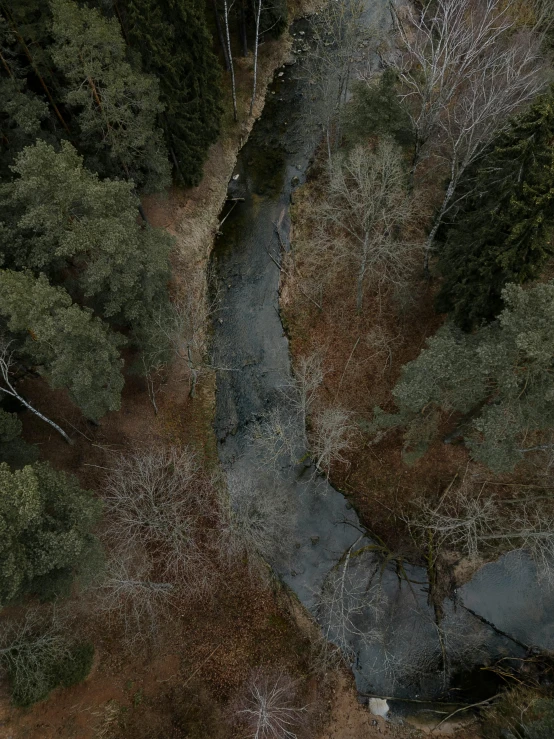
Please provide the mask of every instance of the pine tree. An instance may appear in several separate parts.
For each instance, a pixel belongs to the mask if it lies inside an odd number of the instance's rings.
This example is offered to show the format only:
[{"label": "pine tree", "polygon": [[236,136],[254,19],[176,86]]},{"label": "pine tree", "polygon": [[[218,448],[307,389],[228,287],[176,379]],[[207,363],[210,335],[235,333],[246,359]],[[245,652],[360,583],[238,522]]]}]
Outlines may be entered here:
[{"label": "pine tree", "polygon": [[206,24],[205,7],[199,0],[126,0],[127,12],[128,39],[132,47],[141,53],[144,70],[155,75],[160,80],[160,97],[166,111],[160,116],[177,177],[186,185],[196,185],[200,181],[203,165],[208,149],[218,136],[221,113],[220,68],[212,49],[213,40]]},{"label": "pine tree", "polygon": [[542,434],[551,432],[554,425],[554,379],[552,373],[554,354],[554,281],[525,290],[513,284],[506,287],[501,295],[505,306],[497,321],[469,335],[449,324],[441,328],[417,358],[405,366],[393,393],[399,412],[393,417],[379,413],[376,420],[379,425],[407,425],[406,447],[420,456],[436,432],[443,414],[458,414],[458,434],[463,437],[473,457],[496,472],[512,469],[529,451],[542,445]]},{"label": "pine tree", "polygon": [[72,0],[51,0],[54,44],[51,50],[52,58],[67,80],[66,102],[76,114],[80,129],[78,139],[80,149],[87,153],[87,165],[104,176],[124,176],[146,192],[163,190],[170,182],[170,168],[161,130],[157,126],[157,118],[164,108],[159,99],[159,86],[156,77],[133,70],[126,60],[126,49],[117,20],[104,18],[97,10],[80,6]]},{"label": "pine tree", "polygon": [[0,252],[4,251],[5,265],[12,269],[30,268],[36,273],[45,272],[53,283],[63,284],[76,302],[88,302],[102,316],[116,323],[137,328],[148,319],[153,307],[167,302],[167,287],[171,238],[163,231],[139,225],[137,217],[138,198],[133,193],[133,183],[100,179],[83,167],[83,161],[69,142],[63,142],[59,152],[43,141],[37,141],[35,146],[24,148],[12,169],[19,177],[3,187],[3,212],[7,220],[0,232]]},{"label": "pine tree", "polygon": [[100,515],[100,504],[89,492],[80,488],[75,478],[53,470],[48,464],[38,463],[14,472],[5,464],[0,464],[0,607],[28,592],[54,594],[69,583],[75,574],[87,565],[87,559],[99,548],[92,531]]},{"label": "pine tree", "polygon": [[53,388],[66,388],[70,396],[88,418],[97,420],[107,412],[119,409],[121,392],[124,382],[121,372],[123,363],[118,348],[125,341],[91,312],[72,303],[70,296],[61,288],[51,286],[44,274],[36,278],[28,273],[0,270],[0,316],[5,319],[7,331],[15,341],[14,348],[22,362],[28,366],[37,366]]},{"label": "pine tree", "polygon": [[526,112],[513,121],[464,186],[469,194],[448,235],[438,265],[445,281],[437,298],[437,310],[451,313],[456,324],[466,330],[481,322],[492,320],[502,309],[501,293],[504,286],[511,282],[520,284],[538,277],[546,262],[554,253],[554,92],[542,97]]},{"label": "pine tree", "polygon": [[53,63],[50,51],[52,40],[51,30],[52,20],[49,3],[42,0],[0,0],[0,75],[18,83],[23,83],[26,97],[35,96],[46,106],[47,117],[46,128],[52,136],[59,138],[71,134],[71,121],[61,102],[61,75]]},{"label": "pine tree", "polygon": [[0,407],[0,463],[4,462],[10,465],[11,469],[19,468],[36,461],[38,456],[38,450],[35,446],[28,444],[21,439],[22,424],[16,413],[9,412]]},{"label": "pine tree", "polygon": [[13,162],[14,156],[25,146],[33,143],[41,133],[41,121],[48,117],[48,106],[40,97],[26,88],[25,81],[18,80],[14,77],[8,78],[0,77],[0,176],[5,180],[10,174],[9,167]]}]

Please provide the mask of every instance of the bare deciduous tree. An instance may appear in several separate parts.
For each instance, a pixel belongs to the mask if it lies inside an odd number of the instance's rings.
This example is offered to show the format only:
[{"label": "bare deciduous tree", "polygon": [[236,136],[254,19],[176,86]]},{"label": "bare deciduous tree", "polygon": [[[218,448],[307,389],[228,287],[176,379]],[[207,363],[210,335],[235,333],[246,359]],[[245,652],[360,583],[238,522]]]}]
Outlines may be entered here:
[{"label": "bare deciduous tree", "polygon": [[415,536],[422,533],[427,539],[431,536],[435,549],[445,548],[465,553],[468,557],[475,557],[482,553],[502,551],[507,548],[525,550],[536,562],[540,577],[554,583],[554,518],[553,501],[548,496],[537,499],[524,495],[509,501],[484,492],[485,484],[477,490],[466,474],[457,488],[448,487],[438,503],[434,504],[427,499],[419,499],[414,502],[415,512],[404,517]]},{"label": "bare deciduous tree", "polygon": [[221,507],[227,511],[222,527],[223,541],[224,545],[232,556],[247,556],[249,564],[256,566],[259,562],[259,558],[271,560],[275,555],[287,550],[292,538],[292,533],[295,522],[293,510],[286,488],[278,479],[245,477],[236,472],[230,472],[227,477],[228,504]]},{"label": "bare deciduous tree", "polygon": [[357,647],[374,642],[380,637],[376,628],[364,630],[357,625],[357,617],[364,615],[366,623],[368,614],[372,614],[375,626],[383,614],[384,598],[379,584],[373,584],[371,578],[365,577],[350,569],[353,552],[360,540],[359,538],[349,549],[344,557],[328,575],[322,588],[316,597],[316,617],[322,628],[325,639],[338,647],[345,658],[351,662],[356,656],[351,642],[355,641]]},{"label": "bare deciduous tree", "polygon": [[108,614],[115,613],[122,618],[126,640],[131,643],[137,640],[151,638],[156,634],[160,616],[165,613],[172,604],[172,599],[178,589],[174,582],[157,582],[153,570],[154,564],[145,550],[139,549],[133,552],[116,546],[108,555],[105,569],[99,582],[91,591],[92,601],[86,605],[99,612]]},{"label": "bare deciduous tree", "polygon": [[329,164],[332,163],[334,150],[340,139],[340,132],[333,130],[338,121],[338,114],[346,99],[356,54],[360,49],[368,34],[362,20],[365,6],[361,0],[330,0],[321,6],[314,21],[315,44],[307,56],[307,71],[316,93],[313,97],[320,109],[320,113],[325,132]]},{"label": "bare deciduous tree", "polygon": [[253,673],[248,684],[246,694],[238,703],[235,714],[238,721],[246,726],[248,732],[246,736],[252,739],[296,739],[297,735],[293,730],[300,725],[305,722],[307,706],[300,707],[295,705],[296,683],[285,671],[269,671],[257,668]]},{"label": "bare deciduous tree", "polygon": [[428,156],[434,155],[444,160],[448,174],[448,184],[426,244],[426,265],[437,231],[445,216],[455,206],[454,193],[463,175],[509,118],[537,95],[547,83],[541,50],[542,34],[537,23],[533,28],[517,29],[512,14],[516,0],[437,0],[436,4],[426,2],[408,24],[393,10],[402,53],[393,62],[400,81],[401,95],[411,118],[416,140],[412,171],[413,175]]},{"label": "bare deciduous tree", "polygon": [[359,431],[352,421],[352,413],[338,406],[332,406],[323,409],[314,415],[312,423],[313,429],[309,435],[310,441],[310,448],[316,469],[329,479],[332,463],[348,463],[345,453],[352,449],[355,436]]},{"label": "bare deciduous tree", "polygon": [[117,544],[123,559],[132,558],[138,550],[144,549],[155,562],[163,580],[186,583],[188,587],[198,587],[204,584],[205,569],[202,565],[205,557],[199,542],[200,523],[211,503],[207,484],[201,477],[198,463],[193,453],[187,448],[154,447],[119,455],[113,460],[111,472],[106,482],[104,497],[108,538]]},{"label": "bare deciduous tree", "polygon": [[[289,381],[285,388],[288,400],[296,411],[302,429],[306,430],[310,413],[313,409],[317,393],[323,382],[325,374],[323,367],[323,358],[321,353],[316,351],[300,357],[296,363]],[[308,445],[307,435],[303,442]]]},{"label": "bare deciduous tree", "polygon": [[24,705],[32,703],[44,697],[52,687],[51,669],[54,664],[71,659],[71,650],[72,642],[63,633],[62,624],[55,618],[45,619],[36,609],[27,609],[24,618],[18,620],[4,619],[0,626],[0,665],[4,674],[9,674],[12,688],[17,694],[18,701]]},{"label": "bare deciduous tree", "polygon": [[402,231],[414,214],[413,201],[406,191],[406,180],[398,148],[391,141],[381,140],[375,148],[358,146],[342,160],[333,165],[329,181],[328,193],[319,206],[317,214],[320,225],[316,230],[314,249],[324,262],[330,259],[338,269],[352,269],[356,275],[356,302],[358,312],[362,311],[364,292],[368,282],[378,286],[404,283],[412,271],[417,245],[402,237]]}]

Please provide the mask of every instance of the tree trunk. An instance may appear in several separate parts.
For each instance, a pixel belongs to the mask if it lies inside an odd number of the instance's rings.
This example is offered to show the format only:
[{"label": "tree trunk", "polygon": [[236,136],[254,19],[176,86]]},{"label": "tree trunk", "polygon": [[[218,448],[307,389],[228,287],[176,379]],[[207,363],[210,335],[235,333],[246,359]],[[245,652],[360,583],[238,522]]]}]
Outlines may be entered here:
[{"label": "tree trunk", "polygon": [[226,71],[230,71],[230,65],[228,53],[227,46],[223,32],[219,15],[217,4],[217,0],[213,0],[213,6],[215,21],[219,39],[223,52]]},{"label": "tree trunk", "polygon": [[435,219],[433,226],[428,236],[425,247],[424,254],[424,271],[427,276],[429,273],[429,264],[430,256],[438,229],[442,223],[445,213],[447,212],[450,201],[454,193],[456,184],[455,183],[454,178],[452,178],[449,183],[445,196],[438,214]]},{"label": "tree trunk", "polygon": [[245,58],[248,54],[247,32],[246,25],[246,17],[244,4],[244,0],[240,0],[240,26],[239,31],[241,40],[242,48],[242,53]]},{"label": "tree trunk", "polygon": [[10,384],[8,389],[4,388],[0,388],[0,392],[3,392],[15,398],[30,411],[42,420],[54,428],[64,439],[69,445],[73,445],[73,441],[62,428],[28,403],[25,399],[16,392]]},{"label": "tree trunk", "polygon": [[[32,55],[24,39],[19,32],[12,18],[9,24],[10,29],[18,41],[24,52],[43,89],[44,90],[55,113],[60,122],[68,134],[71,133],[69,128],[54,100],[49,88],[35,64]],[[2,9],[6,12],[4,4],[2,2]],[[8,13],[5,14],[8,18]]]},{"label": "tree trunk", "polygon": [[224,0],[224,15],[226,35],[227,47],[231,77],[232,88],[233,108],[233,113],[234,121],[237,122],[238,118],[237,107],[236,90],[234,69],[229,28],[229,8],[227,0]]},{"label": "tree trunk", "polygon": [[253,81],[253,89],[250,107],[250,115],[252,115],[255,100],[257,83],[257,64],[258,58],[259,36],[259,29],[262,4],[262,0],[257,0],[255,33],[254,54]]}]

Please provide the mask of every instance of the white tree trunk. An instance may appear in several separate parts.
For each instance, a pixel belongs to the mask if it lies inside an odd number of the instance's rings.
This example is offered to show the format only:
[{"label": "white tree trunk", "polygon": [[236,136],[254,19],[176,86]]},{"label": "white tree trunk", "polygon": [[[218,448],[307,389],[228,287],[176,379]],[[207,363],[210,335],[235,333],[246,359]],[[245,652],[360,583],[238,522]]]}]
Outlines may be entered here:
[{"label": "white tree trunk", "polygon": [[228,57],[231,75],[233,107],[233,115],[235,123],[238,119],[237,107],[236,88],[235,77],[229,29],[229,15],[230,7],[227,0],[224,0],[224,9],[225,25]]},{"label": "white tree trunk", "polygon": [[262,7],[262,0],[257,0],[256,15],[255,37],[254,52],[253,82],[253,89],[250,107],[250,115],[252,115],[255,100],[257,84],[257,65],[258,59],[259,37],[260,18]]}]

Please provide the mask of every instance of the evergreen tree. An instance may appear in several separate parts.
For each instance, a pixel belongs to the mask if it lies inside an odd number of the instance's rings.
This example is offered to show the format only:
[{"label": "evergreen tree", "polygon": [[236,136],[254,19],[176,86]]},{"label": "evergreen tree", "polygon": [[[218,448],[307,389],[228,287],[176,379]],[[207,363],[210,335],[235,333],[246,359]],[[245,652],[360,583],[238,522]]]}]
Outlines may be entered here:
[{"label": "evergreen tree", "polygon": [[68,584],[76,573],[85,568],[87,560],[98,547],[95,538],[91,532],[100,515],[100,505],[89,492],[80,488],[75,478],[53,470],[48,464],[38,463],[14,472],[5,464],[0,464],[0,607],[28,592],[55,592]]},{"label": "evergreen tree", "polygon": [[0,316],[5,319],[8,332],[14,338],[17,355],[26,366],[37,366],[53,388],[67,388],[70,396],[88,418],[98,419],[107,412],[119,408],[121,391],[124,383],[121,371],[123,363],[117,348],[123,343],[123,338],[110,330],[108,326],[90,312],[72,303],[70,296],[61,288],[51,286],[43,274],[36,278],[28,273],[1,270],[0,275]]},{"label": "evergreen tree", "polygon": [[[156,77],[133,70],[125,58],[126,53],[125,44],[117,20],[104,18],[96,9],[81,7],[72,0],[51,0],[54,44],[51,50],[52,58],[67,80],[66,102],[77,115],[79,127],[78,145],[87,155],[87,165],[105,176],[124,176],[145,191],[161,191],[168,185],[170,180],[170,168],[161,130],[157,128],[157,118],[164,108],[159,99],[159,86]],[[186,45],[186,41],[180,38],[177,43]]]},{"label": "evergreen tree", "polygon": [[126,0],[128,35],[131,46],[140,52],[145,70],[157,76],[160,82],[160,97],[166,111],[160,116],[177,176],[187,185],[196,185],[200,180],[207,151],[218,135],[221,112],[220,68],[212,49],[212,38],[206,24],[204,4],[198,0]]},{"label": "evergreen tree", "polygon": [[514,120],[463,187],[470,193],[448,234],[438,265],[445,281],[437,298],[437,310],[450,313],[457,326],[468,329],[484,320],[491,321],[502,309],[502,289],[509,282],[520,284],[539,276],[544,265],[554,252],[554,92],[538,99],[529,110]]},{"label": "evergreen tree", "polygon": [[21,437],[22,425],[16,413],[9,412],[0,407],[0,462],[6,462],[12,469],[19,468],[37,461],[38,453],[37,447],[26,443]]},{"label": "evergreen tree", "polygon": [[[70,119],[61,102],[61,75],[53,63],[50,53],[52,20],[49,3],[42,0],[0,0],[0,76],[21,84],[27,97],[36,96],[46,107],[46,116],[40,116],[46,120],[45,129],[57,138],[71,134]],[[10,141],[4,141],[4,146],[9,146],[14,154]],[[14,94],[7,90],[8,95]]]},{"label": "evergreen tree", "polygon": [[464,334],[450,324],[442,327],[416,359],[405,366],[393,393],[399,412],[391,417],[378,412],[376,420],[379,425],[407,425],[406,448],[417,456],[424,452],[427,444],[436,433],[442,414],[461,414],[459,433],[464,439],[474,459],[482,462],[494,471],[511,470],[533,446],[541,446],[541,434],[550,432],[554,426],[554,381],[552,373],[554,354],[554,281],[525,290],[515,285],[506,286],[502,294],[505,308],[495,323],[483,327],[473,334]]},{"label": "evergreen tree", "polygon": [[48,105],[37,95],[27,89],[25,82],[12,77],[5,78],[0,76],[0,176],[4,179],[10,174],[9,167],[13,162],[14,156],[25,146],[33,143],[41,133],[41,121],[48,117]]},{"label": "evergreen tree", "polygon": [[83,167],[82,159],[68,142],[62,142],[61,151],[57,152],[43,141],[37,141],[35,146],[24,148],[12,169],[19,177],[3,188],[4,211],[7,222],[0,231],[0,251],[4,251],[5,265],[12,269],[28,268],[47,273],[52,282],[61,282],[76,301],[88,300],[101,315],[114,321],[137,328],[147,320],[152,308],[167,301],[167,286],[171,240],[165,232],[148,227],[142,228],[137,219],[137,198],[133,193],[133,183],[100,179]]},{"label": "evergreen tree", "polygon": [[353,93],[352,98],[344,110],[346,139],[354,143],[366,141],[369,136],[385,136],[394,138],[399,145],[405,147],[412,147],[414,143],[414,135],[408,114],[400,102],[395,88],[396,82],[396,76],[393,70],[385,69],[378,79],[370,84],[366,82],[355,82],[352,88]]}]

